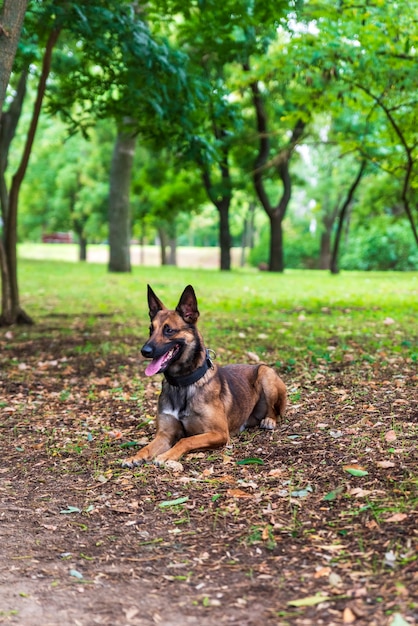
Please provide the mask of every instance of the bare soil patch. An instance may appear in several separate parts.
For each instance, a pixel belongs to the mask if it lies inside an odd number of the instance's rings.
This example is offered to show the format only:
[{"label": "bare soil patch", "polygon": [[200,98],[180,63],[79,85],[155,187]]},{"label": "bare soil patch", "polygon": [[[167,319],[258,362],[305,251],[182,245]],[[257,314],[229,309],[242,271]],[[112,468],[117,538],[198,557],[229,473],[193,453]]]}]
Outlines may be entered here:
[{"label": "bare soil patch", "polygon": [[[385,626],[415,624],[418,620],[418,543],[417,448],[418,416],[416,392],[417,372],[413,363],[394,358],[384,363],[369,362],[329,363],[312,377],[303,369],[280,373],[293,392],[287,419],[274,434],[247,430],[227,448],[211,453],[189,455],[183,462],[183,471],[175,473],[149,464],[133,470],[121,469],[120,460],[152,437],[159,381],[145,379],[133,345],[125,351],[104,353],[100,349],[102,331],[110,322],[103,318],[101,328],[89,333],[87,349],[82,327],[68,335],[58,326],[38,329],[34,335],[2,330],[0,337],[0,437],[2,457],[0,472],[0,622],[27,626],[59,624],[133,626],[192,624],[295,625],[347,624]],[[128,341],[114,337],[114,346]]]}]

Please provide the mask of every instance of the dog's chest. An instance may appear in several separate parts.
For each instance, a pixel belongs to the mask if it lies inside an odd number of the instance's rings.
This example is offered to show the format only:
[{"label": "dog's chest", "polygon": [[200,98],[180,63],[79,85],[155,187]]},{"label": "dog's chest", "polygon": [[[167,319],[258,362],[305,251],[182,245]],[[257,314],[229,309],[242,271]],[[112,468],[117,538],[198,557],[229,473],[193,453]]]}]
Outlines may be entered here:
[{"label": "dog's chest", "polygon": [[175,387],[168,385],[163,388],[160,398],[160,411],[171,415],[176,419],[182,422],[187,422],[192,414],[192,402],[194,395],[194,386],[182,387]]}]

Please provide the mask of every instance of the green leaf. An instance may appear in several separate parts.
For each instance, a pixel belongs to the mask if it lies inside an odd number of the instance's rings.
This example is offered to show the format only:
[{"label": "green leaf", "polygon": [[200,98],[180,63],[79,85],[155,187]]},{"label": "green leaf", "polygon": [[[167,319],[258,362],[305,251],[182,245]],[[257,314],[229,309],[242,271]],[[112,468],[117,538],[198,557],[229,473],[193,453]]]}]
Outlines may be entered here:
[{"label": "green leaf", "polygon": [[344,486],[340,486],[333,490],[331,491],[324,496],[323,500],[326,501],[332,501],[336,499],[338,495],[339,495],[343,492],[344,488]]},{"label": "green leaf", "polygon": [[77,513],[81,513],[81,509],[77,508],[79,507],[72,506],[68,506],[67,509],[64,509],[59,512],[62,514],[68,514]]},{"label": "green leaf", "polygon": [[264,465],[264,461],[262,459],[258,458],[247,458],[237,461],[237,465],[249,465],[253,464],[258,465]]},{"label": "green leaf", "polygon": [[361,469],[354,467],[347,466],[343,468],[346,472],[356,477],[363,477],[367,475],[368,475],[368,471],[363,469]]},{"label": "green leaf", "polygon": [[186,496],[184,497],[180,497],[176,499],[172,500],[167,500],[160,503],[159,502],[159,506],[163,508],[177,505],[182,504],[188,501],[190,497]]},{"label": "green leaf", "polygon": [[136,446],[138,446],[138,443],[135,441],[131,441],[120,444],[121,449],[122,448],[128,448]]},{"label": "green leaf", "polygon": [[392,621],[389,622],[389,626],[409,626],[409,622],[406,621],[400,613],[397,613],[392,616],[393,617]]}]

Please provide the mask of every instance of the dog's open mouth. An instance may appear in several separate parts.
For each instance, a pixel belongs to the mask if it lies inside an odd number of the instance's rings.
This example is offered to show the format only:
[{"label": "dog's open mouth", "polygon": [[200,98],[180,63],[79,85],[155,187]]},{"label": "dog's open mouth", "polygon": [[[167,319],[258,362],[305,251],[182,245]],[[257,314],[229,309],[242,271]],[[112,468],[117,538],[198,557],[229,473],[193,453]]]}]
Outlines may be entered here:
[{"label": "dog's open mouth", "polygon": [[163,355],[159,357],[153,359],[150,364],[146,367],[145,372],[146,376],[150,376],[164,371],[178,353],[180,349],[180,344],[176,344],[175,346]]}]

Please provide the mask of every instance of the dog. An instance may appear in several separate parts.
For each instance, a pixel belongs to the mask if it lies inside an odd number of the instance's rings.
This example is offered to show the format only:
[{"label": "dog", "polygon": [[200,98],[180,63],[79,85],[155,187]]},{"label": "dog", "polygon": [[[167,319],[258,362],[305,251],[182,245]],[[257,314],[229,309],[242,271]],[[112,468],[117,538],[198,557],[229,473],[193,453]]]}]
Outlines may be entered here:
[{"label": "dog", "polygon": [[148,284],[148,301],[150,321],[150,337],[141,350],[143,357],[151,360],[144,373],[149,376],[163,372],[164,378],[158,402],[157,431],[155,438],[135,455],[123,461],[123,467],[133,467],[147,461],[152,461],[158,464],[175,461],[191,451],[217,448],[226,444],[231,436],[237,434],[247,427],[257,426],[271,431],[276,427],[278,418],[284,416],[287,400],[286,385],[269,365],[232,364],[221,367],[213,363],[196,324],[199,317],[198,305],[194,289],[191,285],[186,286],[175,310],[167,309]]}]

